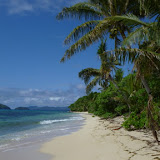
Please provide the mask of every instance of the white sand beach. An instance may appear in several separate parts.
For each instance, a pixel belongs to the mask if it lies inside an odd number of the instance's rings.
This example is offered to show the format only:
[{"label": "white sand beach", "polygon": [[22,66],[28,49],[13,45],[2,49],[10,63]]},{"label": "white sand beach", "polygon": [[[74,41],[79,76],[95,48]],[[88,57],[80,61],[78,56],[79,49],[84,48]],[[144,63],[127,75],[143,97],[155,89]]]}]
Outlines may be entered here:
[{"label": "white sand beach", "polygon": [[127,131],[120,127],[123,120],[123,117],[118,117],[111,120],[102,120],[98,117],[94,117],[87,113],[82,114],[85,118],[85,125],[80,130],[69,135],[58,137],[49,142],[42,145],[40,151],[43,153],[48,154],[52,156],[51,160],[160,160],[160,148],[153,138],[151,132],[142,130],[138,131]]}]

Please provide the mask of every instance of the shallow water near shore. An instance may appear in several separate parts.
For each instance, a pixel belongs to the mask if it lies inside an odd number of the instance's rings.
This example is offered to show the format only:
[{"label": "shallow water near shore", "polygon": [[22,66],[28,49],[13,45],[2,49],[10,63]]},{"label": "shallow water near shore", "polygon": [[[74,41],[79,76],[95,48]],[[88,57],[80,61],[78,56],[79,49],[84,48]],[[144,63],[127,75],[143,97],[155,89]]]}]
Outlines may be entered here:
[{"label": "shallow water near shore", "polygon": [[12,151],[12,150],[24,148],[45,142],[55,137],[69,134],[75,131],[76,131],[83,125],[84,119],[81,115],[81,114],[76,113],[72,113],[65,111],[37,111],[33,110],[25,111],[17,111],[14,110],[10,111],[0,111],[0,151],[1,153],[8,152]]}]

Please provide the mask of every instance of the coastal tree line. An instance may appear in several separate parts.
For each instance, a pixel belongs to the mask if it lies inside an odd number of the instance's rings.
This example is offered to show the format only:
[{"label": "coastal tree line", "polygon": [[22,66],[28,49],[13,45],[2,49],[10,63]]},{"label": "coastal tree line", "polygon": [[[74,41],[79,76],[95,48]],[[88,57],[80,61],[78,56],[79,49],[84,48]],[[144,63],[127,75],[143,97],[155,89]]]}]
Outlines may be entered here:
[{"label": "coastal tree line", "polygon": [[[115,117],[113,116],[124,115],[125,119],[123,126],[128,130],[143,128],[150,128],[156,140],[159,143],[157,132],[160,126],[160,71],[159,73],[160,65],[160,0],[88,0],[63,9],[57,16],[57,20],[62,20],[65,18],[75,18],[81,20],[85,20],[85,22],[78,26],[68,35],[64,41],[65,44],[70,46],[66,51],[60,62],[64,62],[75,54],[84,50],[90,46],[100,42],[99,48],[97,49],[97,53],[100,58],[101,66],[100,68],[87,68],[79,72],[79,77],[85,82],[87,95],[79,99],[73,104],[69,105],[72,111],[88,111],[104,118]],[[120,68],[121,65],[125,65],[127,63],[133,64],[132,72],[124,77],[123,72]],[[111,38],[114,42],[114,50],[107,50],[107,43]],[[100,92],[91,92],[93,87],[98,85],[101,90]]]}]

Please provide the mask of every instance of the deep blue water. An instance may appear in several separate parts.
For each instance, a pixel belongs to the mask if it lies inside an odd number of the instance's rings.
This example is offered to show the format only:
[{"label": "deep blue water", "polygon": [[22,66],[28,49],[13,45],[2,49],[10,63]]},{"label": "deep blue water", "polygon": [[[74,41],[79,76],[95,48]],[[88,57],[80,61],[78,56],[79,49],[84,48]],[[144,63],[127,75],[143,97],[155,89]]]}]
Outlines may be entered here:
[{"label": "deep blue water", "polygon": [[9,149],[14,149],[14,146],[21,145],[28,143],[32,143],[48,139],[56,136],[63,135],[67,134],[76,130],[81,126],[83,122],[83,118],[78,114],[68,112],[56,111],[52,111],[30,110],[0,110],[0,151],[5,151]]}]

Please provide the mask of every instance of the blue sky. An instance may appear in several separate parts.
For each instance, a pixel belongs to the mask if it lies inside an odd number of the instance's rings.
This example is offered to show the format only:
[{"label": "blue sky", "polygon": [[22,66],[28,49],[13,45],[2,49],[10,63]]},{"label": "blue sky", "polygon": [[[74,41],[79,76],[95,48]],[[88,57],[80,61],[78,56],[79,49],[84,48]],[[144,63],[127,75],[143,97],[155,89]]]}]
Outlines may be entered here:
[{"label": "blue sky", "polygon": [[[60,63],[60,60],[67,48],[63,43],[64,38],[71,32],[73,28],[82,23],[74,19],[59,21],[55,18],[57,13],[65,6],[69,6],[81,1],[79,0],[0,0],[0,53],[1,60],[0,65],[0,103],[8,105],[11,107],[36,105],[41,106],[67,106],[83,95],[85,95],[85,87],[83,82],[78,77],[78,72],[87,67],[99,67],[99,61],[96,52],[98,44],[96,44],[89,48],[84,52],[79,53],[64,63]],[[110,47],[111,49],[111,42],[109,42]]]}]

